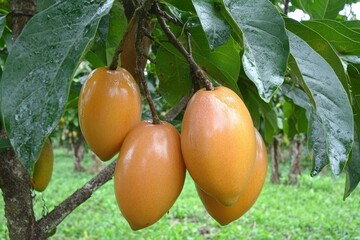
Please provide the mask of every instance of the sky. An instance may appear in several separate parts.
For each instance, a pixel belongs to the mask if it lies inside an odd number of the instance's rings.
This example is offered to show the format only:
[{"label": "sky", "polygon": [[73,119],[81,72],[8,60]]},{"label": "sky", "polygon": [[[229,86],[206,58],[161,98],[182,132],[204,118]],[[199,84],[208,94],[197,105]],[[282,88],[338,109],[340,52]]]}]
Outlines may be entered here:
[{"label": "sky", "polygon": [[[309,20],[309,16],[302,11],[301,10],[297,10],[294,12],[292,12],[288,14],[288,16],[299,21],[302,20]],[[352,11],[356,14],[356,18],[360,20],[360,2],[357,3],[353,4],[352,5]],[[350,11],[350,8],[348,7],[345,7],[345,9],[339,13],[346,15],[349,15]]]}]

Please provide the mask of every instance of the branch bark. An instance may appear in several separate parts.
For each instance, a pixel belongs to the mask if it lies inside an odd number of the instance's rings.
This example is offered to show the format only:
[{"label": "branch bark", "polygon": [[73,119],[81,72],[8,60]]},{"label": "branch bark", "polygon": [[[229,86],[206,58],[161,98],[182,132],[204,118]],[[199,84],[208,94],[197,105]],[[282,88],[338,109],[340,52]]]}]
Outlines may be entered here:
[{"label": "branch bark", "polygon": [[15,40],[20,34],[22,30],[26,24],[35,13],[36,9],[36,1],[34,0],[12,0],[10,1],[10,5],[12,16],[12,25],[13,39]]},{"label": "branch bark", "polygon": [[201,68],[200,67],[195,61],[192,56],[177,39],[176,37],[171,31],[165,20],[166,16],[166,14],[161,10],[159,5],[157,1],[156,0],[153,6],[153,11],[155,14],[162,29],[167,36],[169,40],[179,51],[185,58],[189,64],[192,72],[194,73],[195,77],[201,81],[205,86],[206,90],[213,90],[213,88],[212,84],[205,75]]},{"label": "branch bark", "polygon": [[83,203],[92,196],[93,193],[112,178],[116,165],[116,161],[114,161],[100,172],[88,182],[79,189],[77,190],[45,216],[36,222],[35,237],[34,239],[45,239],[55,230],[56,226],[60,223],[77,207]]},{"label": "branch bark", "polygon": [[35,216],[34,216],[30,186],[30,179],[27,171],[17,157],[13,149],[8,149],[0,154],[0,187],[3,193],[3,197],[5,205],[5,216],[7,220],[7,225],[10,239],[31,239],[32,234],[35,221]]},{"label": "branch bark", "polygon": [[[5,213],[10,239],[32,239],[35,220],[30,184],[30,179],[29,174],[16,155],[14,149],[10,148],[3,151],[0,155],[0,189],[2,190],[3,194]],[[12,11],[12,21],[13,39],[15,40],[19,35],[27,22],[35,13],[35,0],[12,0],[10,3],[10,7]],[[6,134],[2,126],[0,128],[0,136],[5,136]]]}]

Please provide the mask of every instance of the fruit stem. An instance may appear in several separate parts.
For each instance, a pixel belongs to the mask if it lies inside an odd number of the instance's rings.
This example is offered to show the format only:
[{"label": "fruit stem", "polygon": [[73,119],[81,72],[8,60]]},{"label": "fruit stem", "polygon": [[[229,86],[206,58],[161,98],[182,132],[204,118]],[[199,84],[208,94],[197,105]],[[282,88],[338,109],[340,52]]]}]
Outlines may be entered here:
[{"label": "fruit stem", "polygon": [[189,64],[193,75],[205,85],[206,90],[213,90],[214,88],[210,80],[206,77],[204,73],[200,67],[195,61],[192,56],[177,39],[176,37],[171,31],[169,27],[166,23],[165,18],[166,14],[161,10],[159,5],[157,1],[155,1],[152,9],[156,16],[160,25],[164,32],[167,36],[169,40],[179,51],[185,58]]},{"label": "fruit stem", "polygon": [[152,124],[160,124],[161,122],[159,117],[156,111],[155,106],[153,101],[147,84],[142,66],[142,63],[145,57],[142,47],[144,43],[144,37],[146,37],[145,28],[146,23],[149,16],[148,12],[151,7],[152,1],[146,1],[143,5],[136,10],[134,16],[137,16],[138,23],[138,27],[136,37],[135,47],[136,51],[136,62],[135,73],[137,77],[140,81],[144,91],[144,93],[152,115]]},{"label": "fruit stem", "polygon": [[117,69],[120,55],[122,53],[123,49],[123,47],[125,40],[127,37],[130,31],[130,30],[136,21],[135,22],[136,15],[134,15],[131,19],[127,27],[123,37],[115,51],[113,56],[111,64],[109,66],[109,70],[115,70]]}]

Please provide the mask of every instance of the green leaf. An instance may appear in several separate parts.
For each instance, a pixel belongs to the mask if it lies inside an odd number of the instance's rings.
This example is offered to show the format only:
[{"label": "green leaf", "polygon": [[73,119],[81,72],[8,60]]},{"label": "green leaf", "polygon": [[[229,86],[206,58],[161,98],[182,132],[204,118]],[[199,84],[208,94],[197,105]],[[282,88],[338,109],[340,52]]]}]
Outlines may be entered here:
[{"label": "green leaf", "polygon": [[60,0],[36,0],[36,11],[38,12],[42,11],[59,1]]},{"label": "green leaf", "polygon": [[0,15],[0,36],[4,35],[3,34],[4,29],[6,25],[6,16],[4,15]]},{"label": "green leaf", "polygon": [[11,146],[10,140],[8,138],[2,139],[4,138],[0,138],[0,151],[1,153],[1,149],[10,148]]},{"label": "green leaf", "polygon": [[218,47],[213,51],[209,48],[205,34],[201,28],[198,27],[191,30],[192,42],[193,56],[195,60],[210,77],[214,80],[220,83],[225,86],[229,87],[239,95],[241,95],[240,91],[237,85],[238,78],[240,71],[240,66],[241,66],[239,50],[236,45],[233,39],[230,37],[226,43]]},{"label": "green leaf", "polygon": [[196,27],[200,25],[200,22],[197,16],[193,12],[189,11],[184,11],[180,9],[169,3],[165,3],[170,14],[177,20],[184,25],[185,28],[189,28]]},{"label": "green leaf", "polygon": [[323,18],[331,19],[335,19],[338,15],[340,11],[344,8],[345,4],[345,0],[291,0],[291,4],[298,8],[302,9],[304,11],[309,14],[312,19],[325,19]]},{"label": "green leaf", "polygon": [[356,107],[353,108],[354,110],[355,134],[354,139],[354,143],[352,151],[352,156],[347,165],[346,184],[345,183],[344,199],[348,197],[350,194],[357,186],[360,181],[360,108],[356,106]]},{"label": "green leaf", "polygon": [[289,54],[289,45],[288,38],[286,34],[283,19],[273,4],[265,0],[256,1],[236,0],[224,0],[225,7],[223,13],[235,32],[243,36],[244,48],[244,52],[242,60],[244,70],[246,74],[255,84],[261,97],[268,103],[278,87],[282,84]]},{"label": "green leaf", "polygon": [[360,107],[360,70],[355,67],[354,65],[350,64],[349,64],[347,68],[347,69],[351,84],[353,97],[355,99],[355,103],[359,109]]},{"label": "green leaf", "polygon": [[360,33],[360,21],[358,20],[353,20],[349,21],[342,21],[341,23],[348,28],[356,32]]},{"label": "green leaf", "polygon": [[[159,47],[156,58],[156,70],[158,77],[160,81],[159,85],[159,89],[161,94],[170,105],[177,106],[182,97],[187,96],[191,91],[192,85],[189,66],[184,57],[171,45],[167,43],[168,47]],[[173,51],[169,51],[166,49],[171,49],[172,47]]]},{"label": "green leaf", "polygon": [[62,1],[50,7],[31,18],[14,44],[5,64],[0,88],[1,92],[1,106],[4,124],[12,145],[26,168],[31,172],[34,162],[38,157],[44,141],[56,126],[64,111],[72,77],[84,53],[93,39],[101,17],[105,15],[112,6],[113,0],[97,0],[93,1],[81,0],[77,1]]},{"label": "green leaf", "polygon": [[231,29],[229,24],[226,21],[221,15],[220,11],[216,7],[216,5],[213,0],[192,0],[193,3],[201,23],[203,29],[206,35],[209,45],[212,50],[219,46],[224,44],[228,39],[231,33]]},{"label": "green leaf", "polygon": [[[291,32],[288,32],[291,46],[291,53],[294,57],[303,77],[304,83],[310,90],[311,97],[316,101],[310,119],[310,132],[313,136],[314,141],[309,141],[310,149],[313,149],[313,157],[315,161],[315,167],[320,161],[324,161],[324,157],[322,152],[325,148],[326,156],[330,162],[332,170],[335,176],[338,176],[342,170],[347,160],[353,144],[354,128],[354,124],[351,106],[345,91],[335,73],[327,62],[319,55],[304,41]],[[319,146],[316,141],[323,139],[324,143]],[[322,169],[314,168],[314,174]]]},{"label": "green leaf", "polygon": [[316,32],[302,24],[301,23],[289,18],[285,18],[286,28],[297,35],[297,36],[301,38],[305,41],[319,54],[323,57],[332,68],[341,82],[349,97],[350,96],[350,92],[345,71],[343,64],[339,57],[330,44],[320,35]]},{"label": "green leaf", "polygon": [[120,2],[115,1],[109,13],[101,19],[97,32],[96,38],[94,43],[89,52],[87,52],[86,59],[91,63],[93,67],[97,68],[98,67],[110,65],[113,56],[116,48],[118,47],[120,41],[124,34],[126,30],[127,24],[127,20],[125,15],[124,10]]},{"label": "green leaf", "polygon": [[319,34],[331,44],[332,44],[339,54],[344,55],[355,55],[360,56],[360,33],[352,30],[340,22],[336,21],[328,20],[318,20],[314,21],[304,21],[301,23],[310,28]]}]

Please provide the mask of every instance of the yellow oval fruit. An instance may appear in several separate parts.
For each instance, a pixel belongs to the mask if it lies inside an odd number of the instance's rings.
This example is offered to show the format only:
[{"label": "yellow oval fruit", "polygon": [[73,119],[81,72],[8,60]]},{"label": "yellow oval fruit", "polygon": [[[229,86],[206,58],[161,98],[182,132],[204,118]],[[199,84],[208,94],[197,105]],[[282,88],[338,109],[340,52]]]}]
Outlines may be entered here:
[{"label": "yellow oval fruit", "polygon": [[54,158],[52,145],[49,139],[48,138],[45,142],[39,157],[37,161],[36,161],[33,169],[33,173],[31,177],[31,181],[30,181],[33,189],[40,192],[44,191],[50,182],[53,170],[53,164]]},{"label": "yellow oval fruit", "polygon": [[225,206],[221,204],[213,198],[208,195],[198,187],[196,187],[199,196],[208,213],[218,222],[222,225],[226,225],[235,220],[239,218],[251,208],[257,199],[263,187],[265,181],[267,170],[268,161],[267,156],[266,147],[262,138],[256,129],[256,137],[257,143],[256,158],[254,168],[248,184],[245,188],[240,195],[238,199],[233,205],[229,206]]},{"label": "yellow oval fruit", "polygon": [[110,159],[118,152],[127,133],[141,121],[141,97],[139,88],[135,81],[128,71],[122,68],[118,68],[115,70],[110,70],[105,67],[101,67],[93,71],[89,76],[82,88],[79,98],[79,122],[84,137],[91,149],[101,160],[106,161]]},{"label": "yellow oval fruit", "polygon": [[179,132],[170,124],[165,122],[155,125],[150,122],[143,121],[128,133],[121,148],[114,175],[114,184],[115,194],[119,208],[132,229],[136,230],[144,228],[158,221],[171,207],[179,195],[183,187],[186,169],[182,158]]},{"label": "yellow oval fruit", "polygon": [[225,87],[217,87],[212,91],[200,90],[194,94],[187,106],[182,123],[181,144],[184,161],[189,172],[196,184],[208,194],[216,199],[224,205],[230,205],[234,203],[247,183],[254,164],[256,147],[255,134],[253,130],[253,123],[250,115],[245,105],[235,92]]}]

